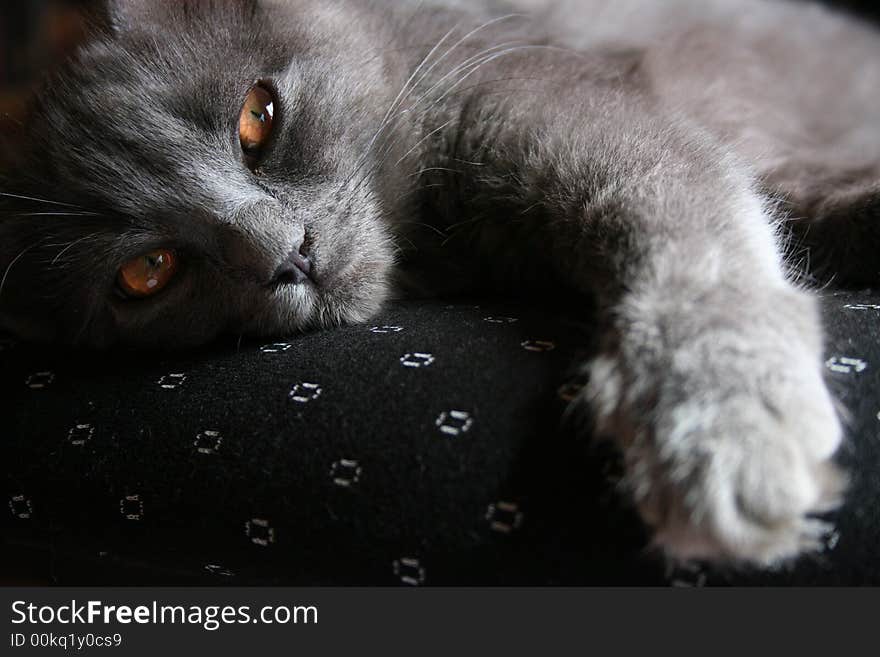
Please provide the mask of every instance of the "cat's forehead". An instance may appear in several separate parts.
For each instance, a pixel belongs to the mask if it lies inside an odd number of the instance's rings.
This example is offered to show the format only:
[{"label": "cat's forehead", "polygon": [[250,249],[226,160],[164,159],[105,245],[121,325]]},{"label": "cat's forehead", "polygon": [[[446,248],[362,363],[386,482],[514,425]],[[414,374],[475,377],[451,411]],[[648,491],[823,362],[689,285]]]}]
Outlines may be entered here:
[{"label": "cat's forehead", "polygon": [[65,74],[67,87],[65,96],[73,101],[88,102],[96,100],[94,94],[105,94],[108,105],[146,106],[163,103],[171,111],[180,105],[181,93],[204,106],[227,100],[230,92],[242,93],[241,87],[249,84],[254,78],[283,70],[289,62],[289,57],[266,44],[258,48],[254,43],[228,40],[220,51],[198,33],[180,30],[148,36],[139,33],[123,34],[85,46],[78,59]]},{"label": "cat's forehead", "polygon": [[161,199],[185,184],[187,178],[204,178],[205,171],[216,170],[218,160],[234,157],[238,148],[236,121],[245,96],[255,77],[264,76],[267,65],[252,53],[225,64],[212,65],[209,57],[188,58],[184,52],[162,48],[172,41],[156,41],[148,45],[118,39],[91,43],[67,69],[58,72],[37,100],[33,114],[28,117],[31,155],[50,169],[53,181],[75,194],[86,194],[112,201],[137,194],[139,201]]},{"label": "cat's forehead", "polygon": [[[298,13],[294,28],[288,23],[283,37],[264,13],[243,13],[236,3],[187,3],[164,5],[163,13],[146,12],[139,23],[125,25],[84,44],[75,60],[51,81],[45,95],[39,99],[36,119],[45,121],[45,130],[82,128],[87,133],[96,131],[95,137],[146,140],[163,140],[169,148],[230,132],[249,89],[259,79],[273,79],[281,95],[319,102],[318,87],[336,96],[352,95],[351,86],[369,86],[369,78],[380,74],[371,58],[359,64],[356,75],[346,75],[346,48],[328,47],[328,29],[313,30],[315,19],[311,12]],[[195,4],[202,10],[193,14],[170,11]],[[312,86],[312,94],[298,94],[300,83]],[[160,22],[151,23],[152,16],[161,17]]]},{"label": "cat's forehead", "polygon": [[[359,67],[357,76],[345,75],[346,66],[325,61],[326,49],[318,53],[298,31],[280,41],[266,24],[229,23],[218,20],[185,22],[161,27],[144,25],[103,35],[82,47],[77,57],[49,81],[29,118],[31,171],[76,203],[85,198],[116,211],[159,211],[188,199],[194,204],[228,204],[230,194],[235,205],[254,184],[242,164],[238,122],[246,96],[257,81],[270,80],[277,91],[283,121],[277,122],[275,140],[285,160],[279,170],[292,171],[308,156],[310,171],[339,165],[331,156],[334,142],[358,133],[349,108],[370,106],[353,100],[377,87],[367,65]],[[344,57],[346,52],[335,49],[336,56]]]}]

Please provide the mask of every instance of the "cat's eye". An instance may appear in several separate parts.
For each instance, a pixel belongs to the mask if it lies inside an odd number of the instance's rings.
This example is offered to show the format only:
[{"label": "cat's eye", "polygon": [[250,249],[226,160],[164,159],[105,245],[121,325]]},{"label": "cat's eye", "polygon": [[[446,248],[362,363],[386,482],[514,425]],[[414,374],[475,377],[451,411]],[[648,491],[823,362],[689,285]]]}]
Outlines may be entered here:
[{"label": "cat's eye", "polygon": [[144,254],[126,262],[119,270],[117,277],[117,285],[126,296],[140,298],[151,296],[157,293],[167,286],[175,274],[177,267],[177,259],[175,253],[169,250],[160,249]]},{"label": "cat's eye", "polygon": [[251,88],[247,95],[239,117],[239,137],[242,150],[246,156],[253,158],[258,156],[261,149],[265,147],[271,135],[275,111],[275,105],[273,95],[264,87],[258,85]]}]

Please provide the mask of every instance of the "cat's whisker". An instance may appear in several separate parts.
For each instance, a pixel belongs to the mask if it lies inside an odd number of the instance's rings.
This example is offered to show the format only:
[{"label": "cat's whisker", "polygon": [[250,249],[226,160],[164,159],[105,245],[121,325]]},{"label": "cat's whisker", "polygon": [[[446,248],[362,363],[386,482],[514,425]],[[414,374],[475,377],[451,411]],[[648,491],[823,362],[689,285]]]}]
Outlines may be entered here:
[{"label": "cat's whisker", "polygon": [[[415,89],[420,81],[424,79],[424,74],[416,80],[423,68],[434,54],[443,44],[459,27],[461,23],[456,23],[450,30],[441,37],[437,43],[422,60],[404,84],[397,96],[391,104],[383,120],[383,124],[394,111],[406,98],[411,92],[410,85]],[[441,62],[452,51],[449,49],[425,71],[425,75],[429,74],[440,60]]]},{"label": "cat's whisker", "polygon": [[90,234],[76,240],[67,245],[55,256],[51,262],[52,265],[56,265],[60,258],[67,252],[77,245],[85,241],[91,240],[100,234],[100,232],[95,232]]},{"label": "cat's whisker", "polygon": [[[403,116],[415,110],[430,94],[435,89],[453,74],[458,72],[472,63],[474,63],[496,49],[508,46],[516,42],[510,42],[506,44],[501,44],[484,49],[453,68],[450,72],[444,75],[439,81],[434,84],[413,103],[408,107],[393,117],[393,121],[399,120]],[[422,76],[419,82],[425,78]],[[421,117],[426,113],[423,111]],[[384,148],[385,143],[381,144]]]},{"label": "cat's whisker", "polygon": [[366,148],[364,154],[361,159],[367,156],[372,146],[388,124],[389,118],[409,93],[409,86],[423,68],[430,58],[455,31],[458,27],[457,23],[451,30],[447,32],[427,54],[422,60],[404,84],[396,97],[390,105],[376,132]]},{"label": "cat's whisker", "polygon": [[412,50],[420,50],[429,49],[433,46],[428,43],[422,43],[398,47],[396,48],[378,49],[369,50],[368,53],[375,53],[375,54],[361,62],[360,66],[365,66],[374,60],[384,55]]},{"label": "cat's whisker", "polygon": [[428,229],[434,232],[440,236],[444,238],[448,236],[447,232],[440,229],[427,223],[412,220],[408,221],[402,221],[399,223],[420,226]]},{"label": "cat's whisker", "polygon": [[[463,72],[469,67],[474,67],[464,75],[449,86],[443,95],[420,113],[419,118],[424,117],[432,108],[436,106],[460,84],[479,68],[493,59],[498,55],[503,55],[523,48],[544,47],[525,45],[510,47],[514,42],[510,42],[490,47],[471,57],[455,67],[427,90],[409,107],[397,116],[411,112],[426,100],[434,90],[456,73]],[[403,138],[399,136],[386,145],[388,139],[380,145],[383,149],[380,157],[384,157]],[[383,158],[378,165],[373,167],[366,175],[377,169],[386,162]],[[501,52],[495,52],[501,47]]]},{"label": "cat's whisker", "polygon": [[49,216],[102,216],[98,213],[85,211],[80,212],[41,212],[17,213],[13,216],[20,217]]},{"label": "cat's whisker", "polygon": [[484,49],[455,66],[424,92],[411,107],[416,107],[438,87],[443,84],[446,80],[477,62],[482,58],[491,54],[498,49],[502,49],[513,46],[518,41],[512,41],[492,46]]},{"label": "cat's whisker", "polygon": [[[363,162],[368,156],[379,137],[392,125],[421,103],[423,96],[404,111],[394,115],[393,114],[430,73],[434,69],[451,54],[473,36],[495,24],[513,18],[524,17],[524,14],[509,14],[488,21],[467,33],[431,64],[416,81],[416,77],[431,57],[458,28],[458,24],[445,34],[421,61],[394,100],[386,113],[380,126],[356,164],[353,174],[344,182],[343,187],[349,184],[351,180],[363,166]],[[482,55],[478,54],[469,60]]]},{"label": "cat's whisker", "polygon": [[[558,85],[555,85],[547,80],[542,78],[528,77],[509,77],[505,78],[498,78],[482,81],[455,91],[448,96],[451,97],[466,93],[482,86],[503,82],[526,81],[540,82],[557,87],[562,88]],[[484,92],[483,96],[502,93],[542,93],[543,90],[523,88],[511,88],[507,89],[501,89],[494,91]]]},{"label": "cat's whisker", "polygon": [[[580,53],[562,48],[540,44],[524,44],[514,45],[518,42],[512,41],[488,48],[465,61],[448,73],[430,88],[413,106],[418,105],[436,89],[444,80],[458,72],[464,72],[467,68],[472,67],[469,71],[448,87],[446,91],[427,108],[423,114],[437,105],[454,91],[454,89],[482,67],[501,56],[528,50],[541,49],[539,50],[559,51],[576,56],[581,57]],[[486,83],[485,81],[469,88],[474,88]],[[541,78],[520,78],[527,79],[541,80]]]},{"label": "cat's whisker", "polygon": [[486,216],[482,213],[464,221],[459,222],[450,226],[446,230],[446,239],[441,243],[441,247],[445,247],[451,239],[455,237],[467,226],[473,225],[485,220]]},{"label": "cat's whisker", "polygon": [[[396,255],[409,251],[413,251],[417,252],[419,250],[417,246],[413,241],[401,234],[397,234],[392,237],[392,242],[395,254]],[[398,243],[401,239],[409,244],[409,249],[405,248]]]},{"label": "cat's whisker", "polygon": [[11,260],[4,272],[2,279],[0,279],[0,298],[2,298],[2,294],[7,280],[10,273],[15,264],[25,255],[30,251],[46,241],[44,238],[26,247],[16,255],[16,257]]},{"label": "cat's whisker", "polygon": [[0,196],[8,198],[12,198],[20,200],[24,200],[53,205],[63,206],[82,210],[86,210],[81,206],[69,203],[60,202],[47,199],[22,195],[10,193],[0,192]]},{"label": "cat's whisker", "polygon": [[399,98],[401,104],[425,79],[433,70],[470,38],[497,23],[514,18],[523,18],[524,14],[508,14],[488,21],[470,31],[453,44],[424,71],[414,83],[413,79],[427,62],[431,55],[460,27],[457,23],[450,31],[446,33],[422,61],[404,85],[401,94],[412,83],[411,87],[403,98],[398,97],[392,105],[386,117],[391,113]]},{"label": "cat's whisker", "polygon": [[419,141],[394,163],[395,167],[399,165],[425,142],[433,136],[447,127],[458,119],[452,119],[442,124],[422,137]]},{"label": "cat's whisker", "polygon": [[537,49],[543,49],[548,47],[537,45],[526,45],[524,46],[517,46],[494,54],[489,57],[484,59],[480,62],[464,75],[453,85],[438,98],[434,101],[433,105],[437,105],[442,102],[445,98],[451,94],[454,89],[484,66],[503,56],[528,50]]},{"label": "cat's whisker", "polygon": [[[424,116],[453,92],[455,88],[485,65],[502,56],[512,53],[535,48],[541,49],[562,50],[571,52],[564,49],[540,45],[522,45],[504,48],[511,44],[501,44],[487,49],[470,58],[445,75],[440,82],[436,83],[415,102],[407,111],[410,111],[422,103],[439,84],[447,79],[455,72],[464,72],[462,76],[448,87],[445,92],[430,105],[421,112],[420,117]],[[467,89],[472,89],[487,84],[503,81],[502,78],[479,82]],[[401,137],[397,137],[385,148],[382,155],[387,155],[394,146],[399,142]],[[384,165],[387,160],[383,158],[372,168],[368,171],[366,175]],[[417,148],[418,144],[396,163],[398,164]],[[522,78],[527,79],[540,80],[540,78]],[[465,71],[470,66],[471,70]],[[498,48],[503,48],[499,52]]]},{"label": "cat's whisker", "polygon": [[[454,44],[440,57],[434,61],[428,69],[426,69],[419,79],[413,86],[412,90],[418,87],[434,69],[450,55],[458,49],[462,44],[473,36],[497,23],[517,17],[524,17],[524,14],[509,14],[488,21],[467,33],[467,34]],[[452,29],[457,29],[458,25]]]},{"label": "cat's whisker", "polygon": [[445,167],[427,167],[419,170],[413,173],[406,176],[410,178],[418,177],[426,173],[441,171],[451,173],[464,174],[462,170]]},{"label": "cat's whisker", "polygon": [[[422,112],[422,116],[431,110],[433,106],[437,104],[449,95],[453,95],[477,88],[485,85],[500,82],[515,80],[530,80],[541,81],[541,78],[498,78],[490,80],[486,80],[470,86],[456,92],[452,94],[448,91],[439,99],[429,107]],[[395,164],[398,165],[407,157],[427,138],[438,131],[452,123],[454,119],[441,126],[424,137],[412,148],[399,159]],[[383,150],[382,155],[390,154],[391,149],[399,143],[401,138],[399,137],[393,141]],[[507,89],[497,91],[491,93],[502,93],[525,92],[530,91],[527,89]],[[367,176],[385,163],[385,160],[381,160],[377,166],[369,170]],[[446,169],[449,171],[457,171],[453,169]],[[435,166],[435,170],[441,169]]]}]

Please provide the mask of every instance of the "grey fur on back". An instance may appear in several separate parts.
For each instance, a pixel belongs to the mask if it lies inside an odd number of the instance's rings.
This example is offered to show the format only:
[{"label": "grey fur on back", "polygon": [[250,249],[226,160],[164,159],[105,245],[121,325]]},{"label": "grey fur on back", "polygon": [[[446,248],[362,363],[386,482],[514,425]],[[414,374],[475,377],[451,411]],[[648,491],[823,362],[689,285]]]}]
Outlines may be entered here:
[{"label": "grey fur on back", "polygon": [[880,112],[880,41],[875,28],[819,4],[778,0],[665,0],[566,0],[547,13],[548,29],[575,48],[642,48],[654,90],[673,108],[712,128],[763,174],[771,177],[781,167],[820,167],[832,172],[872,168],[876,180],[880,137],[876,126]]}]

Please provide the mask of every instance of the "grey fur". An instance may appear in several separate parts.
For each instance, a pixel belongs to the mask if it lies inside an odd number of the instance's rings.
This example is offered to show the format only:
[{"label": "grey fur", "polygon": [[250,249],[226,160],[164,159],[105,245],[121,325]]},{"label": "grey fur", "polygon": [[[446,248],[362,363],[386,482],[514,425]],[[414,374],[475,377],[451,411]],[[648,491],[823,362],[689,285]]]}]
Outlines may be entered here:
[{"label": "grey fur", "polygon": [[[772,563],[817,546],[825,526],[812,515],[837,503],[844,481],[830,461],[841,439],[840,424],[821,374],[822,336],[815,295],[794,284],[781,256],[808,254],[814,275],[851,283],[877,283],[880,154],[880,36],[871,29],[820,7],[773,0],[650,0],[494,3],[304,0],[227,3],[116,0],[75,62],[49,80],[19,138],[25,143],[0,189],[0,324],[28,337],[90,344],[191,345],[223,333],[276,334],[369,318],[392,290],[495,289],[524,293],[561,290],[572,310],[598,305],[604,335],[600,353],[583,367],[591,380],[573,408],[590,409],[599,429],[619,443],[627,461],[626,483],[659,544],[669,555]],[[277,133],[256,174],[242,165],[234,126],[243,96],[256,79],[272,81],[280,103]],[[160,244],[174,246],[185,256],[185,269],[167,291],[148,301],[121,301],[112,292],[116,270],[128,258]],[[305,232],[317,270],[315,284],[268,287],[271,271]]]}]

